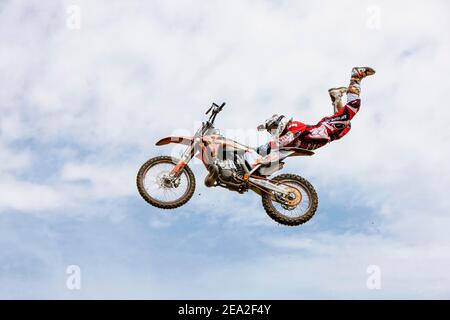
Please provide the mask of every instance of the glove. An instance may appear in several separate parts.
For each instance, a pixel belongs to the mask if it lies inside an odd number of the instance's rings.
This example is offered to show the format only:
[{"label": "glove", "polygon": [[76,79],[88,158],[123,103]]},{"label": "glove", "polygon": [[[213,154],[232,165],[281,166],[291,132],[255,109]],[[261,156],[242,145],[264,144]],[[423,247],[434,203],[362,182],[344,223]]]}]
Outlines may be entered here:
[{"label": "glove", "polygon": [[266,143],[266,144],[260,146],[256,148],[257,153],[263,156],[265,156],[269,154],[271,150],[271,147],[270,143]]}]

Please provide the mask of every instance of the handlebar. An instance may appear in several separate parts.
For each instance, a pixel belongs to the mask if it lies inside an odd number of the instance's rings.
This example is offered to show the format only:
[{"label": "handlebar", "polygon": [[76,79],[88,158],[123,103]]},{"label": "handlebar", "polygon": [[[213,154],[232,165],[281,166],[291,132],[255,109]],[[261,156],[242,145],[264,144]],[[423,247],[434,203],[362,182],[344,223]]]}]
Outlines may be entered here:
[{"label": "handlebar", "polygon": [[219,106],[219,111],[221,111],[226,104],[224,101],[220,107]]},{"label": "handlebar", "polygon": [[215,103],[212,104],[211,107],[207,110],[205,114],[208,115],[212,109],[214,115],[215,112],[216,114],[220,112],[226,104],[224,101],[220,106]]},{"label": "handlebar", "polygon": [[207,109],[206,115],[207,115],[212,111],[211,115],[208,120],[208,124],[209,122],[212,126],[213,125],[216,117],[219,112],[222,111],[222,110],[226,104],[224,101],[220,106],[215,103],[214,102],[208,110]]}]

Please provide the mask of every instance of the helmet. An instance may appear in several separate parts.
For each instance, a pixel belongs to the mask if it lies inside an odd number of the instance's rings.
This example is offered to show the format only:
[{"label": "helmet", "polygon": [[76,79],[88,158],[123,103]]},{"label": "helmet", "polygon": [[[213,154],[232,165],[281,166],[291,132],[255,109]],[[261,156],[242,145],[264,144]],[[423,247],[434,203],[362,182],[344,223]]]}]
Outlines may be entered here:
[{"label": "helmet", "polygon": [[261,125],[257,128],[260,130],[266,130],[271,134],[277,136],[281,135],[291,120],[289,120],[283,115],[274,114],[273,116],[269,118],[265,121],[264,125]]}]

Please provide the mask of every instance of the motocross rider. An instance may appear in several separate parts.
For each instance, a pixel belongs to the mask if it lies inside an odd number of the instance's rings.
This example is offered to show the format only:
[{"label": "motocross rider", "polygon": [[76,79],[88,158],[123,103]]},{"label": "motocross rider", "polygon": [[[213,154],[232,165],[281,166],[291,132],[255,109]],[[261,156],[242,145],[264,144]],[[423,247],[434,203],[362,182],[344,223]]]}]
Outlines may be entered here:
[{"label": "motocross rider", "polygon": [[[367,76],[375,74],[375,70],[368,67],[356,67],[352,69],[350,83],[348,87],[333,88],[328,90],[334,109],[334,114],[324,118],[314,125],[308,125],[292,119],[288,119],[284,116],[275,114],[271,118],[267,119],[263,125],[258,126],[258,130],[266,130],[273,136],[267,143],[259,147],[254,151],[247,152],[246,159],[252,167],[265,160],[262,156],[266,156],[282,147],[296,147],[311,150],[319,148],[332,141],[340,139],[350,131],[351,125],[350,121],[359,110],[361,102],[360,97],[360,88],[361,80]],[[347,104],[343,105],[341,99],[345,92],[347,95]]]}]

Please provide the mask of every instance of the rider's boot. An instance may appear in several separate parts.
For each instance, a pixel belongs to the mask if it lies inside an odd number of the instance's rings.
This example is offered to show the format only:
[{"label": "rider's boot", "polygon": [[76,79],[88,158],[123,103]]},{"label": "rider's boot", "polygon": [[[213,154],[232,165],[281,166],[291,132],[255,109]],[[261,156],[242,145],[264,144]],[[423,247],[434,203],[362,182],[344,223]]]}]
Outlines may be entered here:
[{"label": "rider's boot", "polygon": [[375,70],[369,67],[354,67],[352,70],[350,84],[348,88],[348,93],[351,94],[358,96],[360,95],[360,88],[361,80],[366,77],[369,76],[376,74]]},{"label": "rider's boot", "polygon": [[342,98],[343,94],[347,92],[347,87],[340,87],[338,88],[333,88],[328,90],[332,103],[334,109],[334,113],[337,113],[343,106],[342,102]]}]

